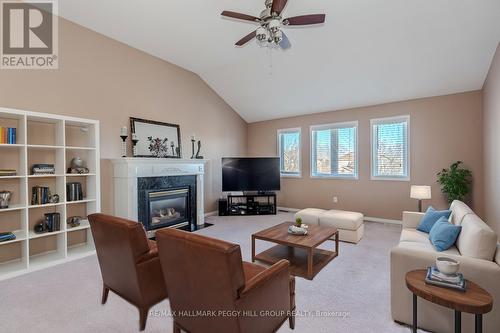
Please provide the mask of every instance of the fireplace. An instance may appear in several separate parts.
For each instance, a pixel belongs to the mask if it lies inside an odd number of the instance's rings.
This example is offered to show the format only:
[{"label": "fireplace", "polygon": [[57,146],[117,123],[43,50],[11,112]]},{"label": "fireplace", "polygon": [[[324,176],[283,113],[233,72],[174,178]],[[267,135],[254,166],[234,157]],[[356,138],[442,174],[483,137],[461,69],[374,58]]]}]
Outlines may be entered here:
[{"label": "fireplace", "polygon": [[189,231],[196,230],[196,194],[197,190],[196,183],[196,176],[190,175],[184,175],[182,176],[146,177],[138,177],[138,221],[142,223],[147,231],[151,231],[150,235],[154,235],[154,230],[167,227],[178,228]]},{"label": "fireplace", "polygon": [[189,197],[190,187],[184,187],[182,188],[171,188],[163,190],[154,190],[148,191],[147,196],[149,210],[148,211],[148,217],[145,223],[147,223],[146,229],[150,230],[159,228],[168,227],[180,228],[188,226],[190,220]]},{"label": "fireplace", "polygon": [[[113,164],[114,204],[114,215],[142,223],[146,228],[148,237],[154,237],[156,231],[161,228],[156,219],[152,221],[149,216],[151,212],[149,193],[160,192],[189,188],[187,195],[186,211],[185,215],[178,214],[185,217],[185,222],[171,219],[167,222],[160,219],[160,223],[164,222],[173,224],[189,222],[183,229],[192,231],[205,226],[204,215],[204,177],[206,160],[193,159],[153,158],[120,158],[111,160]],[[175,212],[170,209],[170,217],[181,210],[174,207]],[[168,211],[164,210],[160,216],[162,218],[169,215]],[[160,197],[153,197],[153,202]]]}]

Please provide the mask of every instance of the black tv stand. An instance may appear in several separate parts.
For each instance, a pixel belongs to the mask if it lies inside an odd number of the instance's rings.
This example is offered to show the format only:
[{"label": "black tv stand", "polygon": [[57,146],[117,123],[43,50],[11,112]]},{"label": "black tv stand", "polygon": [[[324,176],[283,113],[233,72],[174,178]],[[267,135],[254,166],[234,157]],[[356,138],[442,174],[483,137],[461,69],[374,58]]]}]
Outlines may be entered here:
[{"label": "black tv stand", "polygon": [[275,215],[277,211],[276,194],[272,192],[268,192],[264,193],[249,194],[237,195],[228,195],[227,200],[227,215],[233,216],[250,215]]}]

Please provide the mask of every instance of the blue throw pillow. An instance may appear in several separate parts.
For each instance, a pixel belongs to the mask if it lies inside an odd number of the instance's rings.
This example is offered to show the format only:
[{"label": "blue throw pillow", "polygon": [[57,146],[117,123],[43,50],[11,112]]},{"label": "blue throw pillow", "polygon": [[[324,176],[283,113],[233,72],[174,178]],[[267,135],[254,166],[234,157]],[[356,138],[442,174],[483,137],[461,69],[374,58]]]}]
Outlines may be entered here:
[{"label": "blue throw pillow", "polygon": [[457,238],[461,231],[462,226],[457,226],[450,223],[446,217],[441,217],[433,226],[429,234],[429,238],[436,250],[440,252],[448,249],[455,244]]},{"label": "blue throw pillow", "polygon": [[432,206],[431,207],[430,205],[425,214],[422,218],[417,228],[417,230],[427,233],[431,233],[430,232],[433,226],[441,217],[445,217],[447,220],[451,214],[451,210],[436,211]]}]

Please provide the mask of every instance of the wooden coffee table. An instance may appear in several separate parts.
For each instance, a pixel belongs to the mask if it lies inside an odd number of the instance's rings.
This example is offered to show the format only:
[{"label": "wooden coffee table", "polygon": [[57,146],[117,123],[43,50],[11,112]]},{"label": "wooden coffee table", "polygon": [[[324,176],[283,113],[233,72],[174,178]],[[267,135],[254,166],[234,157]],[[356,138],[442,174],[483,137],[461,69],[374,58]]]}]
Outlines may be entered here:
[{"label": "wooden coffee table", "polygon": [[[333,259],[338,256],[339,250],[339,245],[338,230],[332,227],[309,225],[308,231],[308,235],[293,235],[288,233],[288,226],[295,224],[292,222],[286,222],[258,232],[252,235],[252,261],[258,260],[272,265],[282,259],[287,259],[290,263],[291,274],[297,276],[312,280],[317,273],[327,264]],[[256,240],[262,240],[271,242],[279,244],[256,255],[255,252],[255,244]],[[316,248],[321,244],[329,240],[335,241],[335,251],[329,251]]]},{"label": "wooden coffee table", "polygon": [[406,284],[408,288],[413,294],[413,320],[412,331],[417,333],[417,296],[418,296],[428,301],[451,309],[455,311],[455,333],[461,333],[461,312],[470,313],[475,315],[475,332],[478,333],[482,332],[482,315],[492,310],[493,300],[491,295],[486,291],[476,284],[467,280],[466,291],[464,292],[442,287],[431,285],[425,283],[426,270],[417,270],[406,273]]}]

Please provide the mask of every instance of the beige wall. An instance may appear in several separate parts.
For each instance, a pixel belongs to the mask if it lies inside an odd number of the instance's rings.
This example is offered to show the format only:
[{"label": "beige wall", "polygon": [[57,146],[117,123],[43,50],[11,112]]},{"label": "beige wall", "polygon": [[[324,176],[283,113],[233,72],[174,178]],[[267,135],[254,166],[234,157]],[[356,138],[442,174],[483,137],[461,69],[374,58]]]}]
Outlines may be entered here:
[{"label": "beige wall", "polygon": [[207,168],[206,187],[206,211],[215,210],[215,202],[220,194],[221,184],[220,159],[222,155],[245,155],[247,124],[215,93],[197,75],[65,20],[60,20],[59,39],[60,70],[38,70],[32,71],[0,70],[0,106],[96,119],[101,120],[102,194],[103,211],[109,213],[113,211],[113,192],[110,163],[106,159],[120,157],[119,130],[121,126],[129,126],[129,116],[180,124],[184,157],[189,159],[191,151],[189,137],[194,132],[203,140],[202,154],[210,160]]},{"label": "beige wall", "polygon": [[500,44],[499,44],[483,89],[483,127],[484,149],[484,176],[485,182],[484,186],[485,190],[485,211],[486,219],[499,235],[500,233],[500,132]]},{"label": "beige wall", "polygon": [[[294,208],[314,207],[362,211],[366,216],[391,219],[400,219],[402,210],[415,210],[416,202],[409,198],[410,184],[432,185],[433,200],[427,202],[438,208],[447,207],[436,180],[436,173],[456,160],[463,160],[466,166],[472,170],[474,176],[473,193],[470,202],[480,215],[483,211],[482,200],[483,195],[482,182],[482,114],[481,91],[387,104],[262,122],[248,124],[248,152],[250,156],[277,155],[276,129],[302,127],[302,179],[283,178],[282,183],[282,190],[279,195],[279,205]],[[317,124],[350,121],[359,120],[359,180],[319,180],[310,178],[310,141],[309,126]],[[391,181],[370,181],[370,119],[375,118],[409,114],[411,118],[411,148],[411,182]],[[331,197],[338,196],[339,202],[335,205]]]}]

